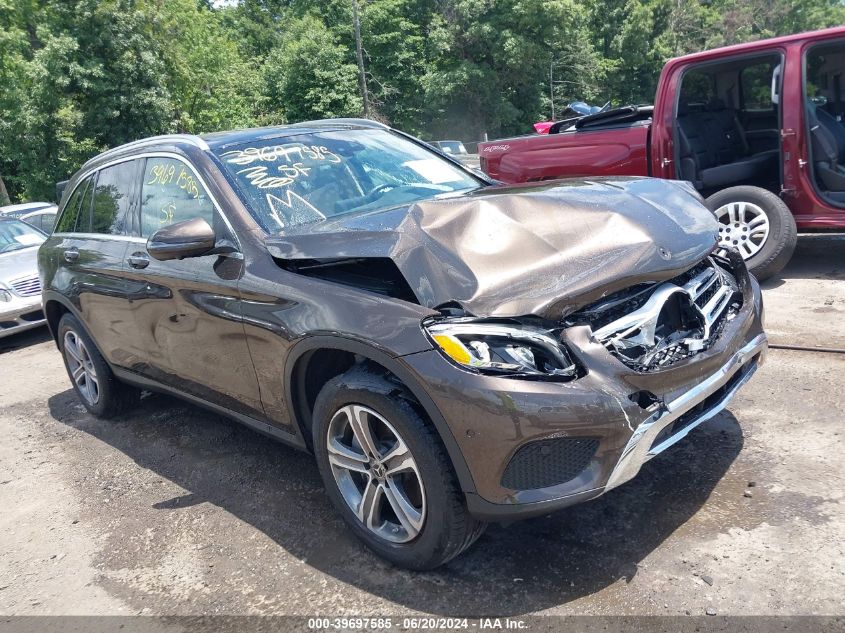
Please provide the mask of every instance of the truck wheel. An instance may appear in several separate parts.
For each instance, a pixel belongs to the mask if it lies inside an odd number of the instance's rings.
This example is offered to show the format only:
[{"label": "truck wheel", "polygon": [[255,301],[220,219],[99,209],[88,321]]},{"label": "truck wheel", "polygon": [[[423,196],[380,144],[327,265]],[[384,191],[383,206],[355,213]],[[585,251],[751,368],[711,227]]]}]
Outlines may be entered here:
[{"label": "truck wheel", "polygon": [[738,251],[744,259],[749,270],[760,280],[764,280],[781,271],[791,258],[797,244],[797,230],[794,218],[785,203],[776,195],[762,188],[750,186],[738,186],[722,190],[710,196],[706,202],[721,224],[719,231],[719,245],[724,248],[731,248]]},{"label": "truck wheel", "polygon": [[450,463],[437,433],[420,415],[395,383],[366,368],[356,367],[329,381],[316,397],[313,420],[313,445],[319,471],[331,502],[355,535],[377,554],[398,566],[415,570],[432,569],[457,556],[479,537],[485,526],[469,515]]}]

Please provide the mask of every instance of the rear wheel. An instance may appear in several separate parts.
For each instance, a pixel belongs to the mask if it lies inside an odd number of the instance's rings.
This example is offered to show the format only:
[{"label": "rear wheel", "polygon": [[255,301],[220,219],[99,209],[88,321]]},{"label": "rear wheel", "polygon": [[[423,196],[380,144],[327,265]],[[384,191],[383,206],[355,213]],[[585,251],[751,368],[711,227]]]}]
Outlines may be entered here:
[{"label": "rear wheel", "polygon": [[793,254],[797,241],[797,231],[794,218],[785,203],[776,195],[764,189],[750,186],[737,186],[720,191],[707,198],[707,205],[713,211],[720,223],[719,234],[719,244],[722,248],[738,250],[750,271],[760,280],[770,277],[783,269]]},{"label": "rear wheel", "polygon": [[68,374],[74,389],[82,403],[90,413],[98,417],[108,418],[123,412],[137,404],[140,398],[140,390],[120,382],[115,376],[95,345],[76,317],[67,312],[61,319],[58,326],[58,340]]},{"label": "rear wheel", "polygon": [[473,519],[465,507],[463,496],[437,433],[420,415],[397,384],[374,372],[358,367],[329,381],[319,393],[314,407],[313,442],[318,466],[330,500],[354,533],[373,551],[398,566],[414,570],[432,569],[458,555],[479,537],[485,525]]}]

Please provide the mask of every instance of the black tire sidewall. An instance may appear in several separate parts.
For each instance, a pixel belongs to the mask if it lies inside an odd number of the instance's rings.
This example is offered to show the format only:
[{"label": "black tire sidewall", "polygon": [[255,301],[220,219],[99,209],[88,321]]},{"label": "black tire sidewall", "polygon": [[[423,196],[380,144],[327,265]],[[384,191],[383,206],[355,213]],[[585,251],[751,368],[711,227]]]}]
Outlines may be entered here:
[{"label": "black tire sidewall", "polygon": [[[81,402],[89,412],[98,417],[107,416],[114,408],[113,401],[115,397],[114,379],[110,368],[87,332],[76,317],[67,312],[60,321],[57,330],[59,346],[65,366],[73,388]],[[72,377],[64,347],[64,336],[70,329],[84,342],[96,371],[98,379],[99,395],[98,402],[93,405],[87,402]]]},{"label": "black tire sidewall", "polygon": [[[330,500],[352,531],[375,553],[402,567],[418,570],[431,569],[449,559],[444,557],[449,550],[450,532],[455,522],[453,490],[449,490],[449,477],[443,473],[442,455],[424,427],[425,423],[408,402],[399,397],[360,386],[340,375],[328,382],[319,394],[315,404],[312,430],[314,451],[320,473]],[[423,484],[428,511],[422,531],[412,542],[400,544],[391,543],[370,532],[358,519],[341,494],[332,474],[326,451],[328,426],[334,414],[347,404],[358,404],[371,408],[387,419],[406,443],[416,462]]]},{"label": "black tire sidewall", "polygon": [[797,231],[794,218],[786,205],[779,197],[767,190],[750,186],[739,186],[729,188],[712,194],[706,201],[708,208],[715,213],[718,208],[733,202],[750,202],[761,208],[766,215],[770,226],[769,237],[761,249],[746,261],[746,266],[758,279],[763,280],[779,272],[788,262],[794,252],[797,241]]}]

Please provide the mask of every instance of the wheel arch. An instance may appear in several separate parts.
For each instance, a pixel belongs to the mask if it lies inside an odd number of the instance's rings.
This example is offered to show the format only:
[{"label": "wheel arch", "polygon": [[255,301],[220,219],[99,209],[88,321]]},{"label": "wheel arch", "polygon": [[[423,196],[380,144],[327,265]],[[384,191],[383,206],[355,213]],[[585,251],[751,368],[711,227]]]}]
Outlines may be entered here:
[{"label": "wheel arch", "polygon": [[311,439],[311,419],[314,401],[319,390],[328,380],[357,364],[369,364],[382,369],[391,375],[407,390],[426,418],[434,427],[445,447],[453,468],[463,491],[475,493],[475,487],[469,470],[452,432],[438,408],[409,368],[399,359],[363,342],[338,336],[310,336],[297,343],[289,353],[285,371],[285,391],[291,417],[309,449],[313,450]]},{"label": "wheel arch", "polygon": [[60,321],[64,314],[69,313],[78,319],[84,328],[86,327],[86,333],[91,336],[81,317],[79,313],[69,300],[62,295],[47,291],[42,294],[43,309],[49,330],[56,345],[59,346],[58,335],[58,326]]}]

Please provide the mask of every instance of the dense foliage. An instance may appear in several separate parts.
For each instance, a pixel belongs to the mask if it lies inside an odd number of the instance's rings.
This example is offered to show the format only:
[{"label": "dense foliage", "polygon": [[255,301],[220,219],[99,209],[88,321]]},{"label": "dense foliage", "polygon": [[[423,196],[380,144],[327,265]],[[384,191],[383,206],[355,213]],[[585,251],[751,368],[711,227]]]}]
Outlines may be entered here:
[{"label": "dense foliage", "polygon": [[[69,176],[87,158],[108,147],[153,134],[181,131],[197,133],[230,128],[336,116],[360,116],[362,109],[352,23],[352,0],[0,0],[0,203],[7,187],[12,199],[54,199],[55,182]],[[558,110],[570,100],[651,102],[661,65],[671,56],[715,46],[845,23],[843,0],[358,0],[371,116],[424,137],[474,139],[529,132],[534,121],[550,117],[552,101]]]}]

